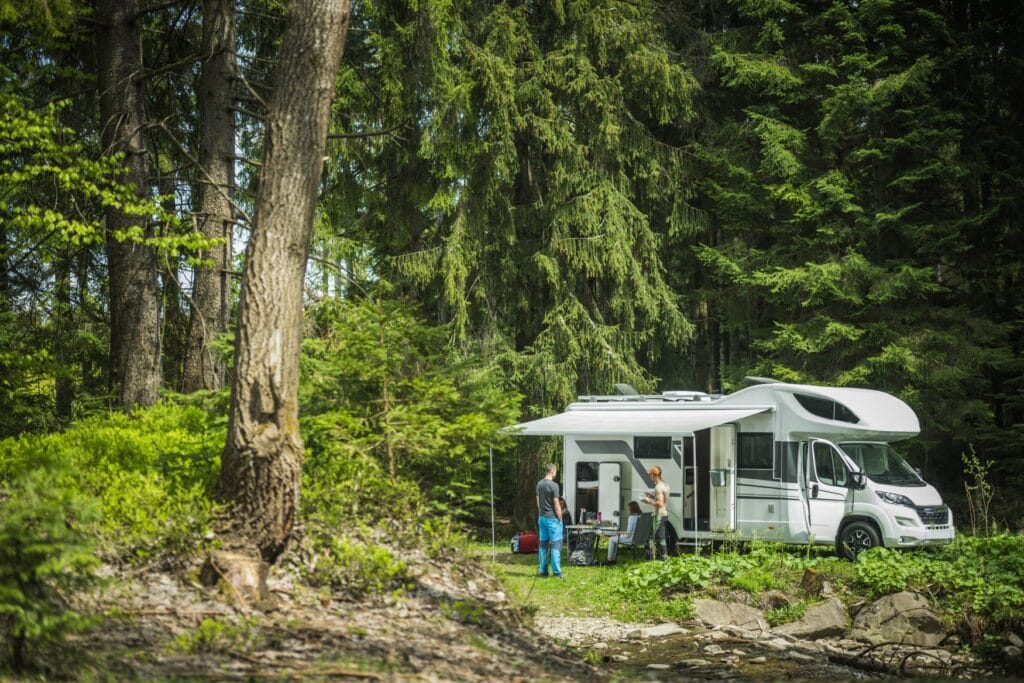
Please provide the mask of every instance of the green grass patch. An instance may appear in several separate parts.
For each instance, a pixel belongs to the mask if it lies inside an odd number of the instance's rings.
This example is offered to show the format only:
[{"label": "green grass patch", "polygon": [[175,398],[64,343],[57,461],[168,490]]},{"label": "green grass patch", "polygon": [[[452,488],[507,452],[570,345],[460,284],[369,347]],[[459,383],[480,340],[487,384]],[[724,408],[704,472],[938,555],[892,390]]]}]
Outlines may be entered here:
[{"label": "green grass patch", "polygon": [[503,546],[496,552],[492,564],[490,544],[476,543],[470,549],[479,555],[501,579],[511,600],[539,613],[573,617],[600,617],[639,622],[652,622],[664,619],[677,620],[688,616],[691,608],[689,600],[682,596],[662,596],[650,591],[623,597],[618,591],[624,577],[632,570],[643,565],[643,561],[632,561],[620,556],[617,564],[612,566],[563,566],[564,579],[538,578],[538,554],[512,554]]}]

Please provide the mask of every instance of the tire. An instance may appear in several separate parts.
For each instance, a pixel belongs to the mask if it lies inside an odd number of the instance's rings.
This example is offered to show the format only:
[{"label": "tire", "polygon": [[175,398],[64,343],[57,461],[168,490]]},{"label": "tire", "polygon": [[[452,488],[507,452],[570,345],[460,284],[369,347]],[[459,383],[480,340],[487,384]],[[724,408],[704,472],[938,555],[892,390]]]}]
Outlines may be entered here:
[{"label": "tire", "polygon": [[839,555],[851,561],[856,560],[857,555],[866,550],[882,545],[880,536],[874,525],[868,522],[857,520],[843,526],[837,538],[836,550]]}]

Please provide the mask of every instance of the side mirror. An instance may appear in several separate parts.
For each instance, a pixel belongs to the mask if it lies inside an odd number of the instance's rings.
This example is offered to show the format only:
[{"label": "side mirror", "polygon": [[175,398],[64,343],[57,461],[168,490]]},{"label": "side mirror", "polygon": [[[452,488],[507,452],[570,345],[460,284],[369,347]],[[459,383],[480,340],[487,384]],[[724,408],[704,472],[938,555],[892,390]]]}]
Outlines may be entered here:
[{"label": "side mirror", "polygon": [[860,490],[866,488],[866,477],[865,473],[861,471],[862,472],[851,472],[849,475],[847,484],[849,489]]}]

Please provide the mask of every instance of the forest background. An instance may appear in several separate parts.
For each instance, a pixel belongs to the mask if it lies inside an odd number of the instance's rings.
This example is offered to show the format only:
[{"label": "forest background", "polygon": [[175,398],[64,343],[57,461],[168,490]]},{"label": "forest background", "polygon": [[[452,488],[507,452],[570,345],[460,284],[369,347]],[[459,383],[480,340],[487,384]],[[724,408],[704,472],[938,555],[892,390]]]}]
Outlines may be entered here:
[{"label": "forest background", "polygon": [[[798,2],[778,0],[480,2],[476,0],[356,1],[336,85],[305,277],[299,410],[308,497],[327,510],[339,481],[358,488],[365,473],[408,482],[436,509],[479,515],[486,500],[488,447],[495,444],[499,508],[525,527],[533,515],[533,485],[553,445],[500,441],[497,427],[559,411],[579,394],[603,394],[622,381],[647,392],[680,387],[727,393],[755,374],[795,382],[873,387],[899,395],[919,413],[923,433],[905,448],[912,462],[954,502],[977,482],[964,459],[998,482],[993,512],[1004,525],[1019,529],[1024,468],[1024,312],[1021,219],[1024,197],[1024,7],[994,0],[889,0]],[[156,473],[210,489],[224,443],[240,285],[262,169],[268,102],[287,11],[275,0],[145,2],[0,0],[0,438],[0,476],[19,470],[13,463],[62,453],[60,433],[85,442],[129,444],[140,459],[156,438]]]}]

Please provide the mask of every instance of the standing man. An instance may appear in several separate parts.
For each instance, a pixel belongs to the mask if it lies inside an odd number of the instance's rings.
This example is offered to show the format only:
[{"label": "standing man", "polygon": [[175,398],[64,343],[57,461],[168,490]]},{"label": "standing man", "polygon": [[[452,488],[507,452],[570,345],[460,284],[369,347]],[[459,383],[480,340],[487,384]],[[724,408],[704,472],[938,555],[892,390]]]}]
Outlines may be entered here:
[{"label": "standing man", "polygon": [[654,507],[654,521],[656,526],[655,539],[655,558],[663,561],[667,556],[668,518],[667,504],[669,499],[670,491],[669,486],[661,478],[661,467],[653,466],[648,471],[655,484],[654,490],[646,495],[640,502]]},{"label": "standing man", "polygon": [[562,536],[562,511],[559,499],[559,487],[553,480],[557,473],[557,465],[548,463],[545,467],[545,477],[538,482],[536,488],[537,503],[538,509],[539,577],[548,577],[548,561],[550,557],[551,574],[556,578],[563,578],[560,567]]}]

